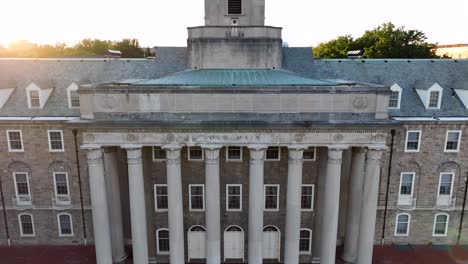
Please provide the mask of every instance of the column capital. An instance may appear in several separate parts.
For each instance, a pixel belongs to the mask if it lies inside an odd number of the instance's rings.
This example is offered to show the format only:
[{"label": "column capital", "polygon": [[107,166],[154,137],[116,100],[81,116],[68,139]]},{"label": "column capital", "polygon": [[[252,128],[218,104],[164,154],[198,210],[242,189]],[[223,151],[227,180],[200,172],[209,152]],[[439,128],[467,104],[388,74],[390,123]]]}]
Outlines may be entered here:
[{"label": "column capital", "polygon": [[205,163],[208,164],[218,164],[219,162],[219,158],[220,148],[216,147],[217,148],[207,148],[201,147],[204,149],[205,155]]},{"label": "column capital", "polygon": [[366,164],[371,164],[375,165],[380,166],[381,158],[382,158],[383,150],[375,149],[368,149],[367,153],[366,154]]},{"label": "column capital", "polygon": [[257,144],[251,144],[253,145],[249,145],[246,147],[250,150],[258,151],[265,150],[269,147],[267,145]]},{"label": "column capital", "polygon": [[329,147],[328,150],[328,164],[341,164],[342,162],[342,158],[343,150],[345,150],[345,148],[342,148],[334,146],[335,147]]},{"label": "column capital", "polygon": [[99,150],[101,149],[101,145],[95,144],[84,144],[80,146],[80,149],[85,150],[91,151],[95,150]]},{"label": "column capital", "polygon": [[207,150],[214,150],[218,149],[218,150],[222,148],[223,146],[219,144],[204,144],[200,145],[201,148]]},{"label": "column capital", "polygon": [[248,145],[250,157],[250,164],[255,165],[260,165],[264,163],[265,157],[265,152],[267,147],[262,145],[250,145],[249,147]]},{"label": "column capital", "polygon": [[166,150],[166,161],[167,165],[177,165],[181,163],[181,149],[180,145],[166,145],[161,148]]},{"label": "column capital", "polygon": [[127,151],[127,163],[130,164],[137,164],[142,163],[142,148],[137,146],[138,145],[126,145],[128,146],[124,147]]},{"label": "column capital", "polygon": [[292,144],[290,145],[289,145],[286,147],[290,150],[304,150],[309,148],[311,146],[306,145],[302,145]]},{"label": "column capital", "polygon": [[296,149],[298,148],[289,148],[288,151],[288,160],[289,164],[294,165],[301,165],[303,161],[303,154],[304,148]]},{"label": "column capital", "polygon": [[81,148],[87,150],[87,161],[89,165],[96,164],[102,164],[103,162],[103,155],[100,146],[94,145],[92,146],[86,146],[86,148]]},{"label": "column capital", "polygon": [[177,144],[167,144],[169,145],[165,145],[161,146],[161,148],[167,151],[173,151],[180,150],[181,148],[181,146]]},{"label": "column capital", "polygon": [[130,144],[124,144],[126,145],[122,145],[121,148],[128,150],[126,151],[132,150],[136,150],[140,149],[140,150],[142,149],[142,145]]}]

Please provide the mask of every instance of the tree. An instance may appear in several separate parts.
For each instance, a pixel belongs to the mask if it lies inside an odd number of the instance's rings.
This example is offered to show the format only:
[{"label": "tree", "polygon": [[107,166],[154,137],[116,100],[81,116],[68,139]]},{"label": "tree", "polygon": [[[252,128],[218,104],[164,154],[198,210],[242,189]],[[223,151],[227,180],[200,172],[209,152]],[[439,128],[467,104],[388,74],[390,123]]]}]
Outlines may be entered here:
[{"label": "tree", "polygon": [[426,42],[427,38],[424,33],[418,30],[406,30],[402,27],[396,28],[394,24],[390,23],[385,23],[380,26],[371,30],[366,31],[361,37],[354,40],[350,35],[342,36],[328,42],[320,43],[314,50],[314,54],[319,57],[328,58],[347,58],[346,53],[350,50],[364,50],[364,57],[371,58],[436,58],[435,49],[437,45]]}]

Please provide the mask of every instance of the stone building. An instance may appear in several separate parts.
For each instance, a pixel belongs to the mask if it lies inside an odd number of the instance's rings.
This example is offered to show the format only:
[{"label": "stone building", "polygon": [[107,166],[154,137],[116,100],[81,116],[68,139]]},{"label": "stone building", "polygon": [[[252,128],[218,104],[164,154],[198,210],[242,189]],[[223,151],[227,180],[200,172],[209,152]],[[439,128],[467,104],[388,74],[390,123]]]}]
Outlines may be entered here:
[{"label": "stone building", "polygon": [[[282,47],[281,28],[264,26],[264,1],[231,0],[219,1],[206,0],[205,26],[189,28],[187,48],[158,47],[155,59],[0,59],[0,136],[1,192],[0,243],[18,245],[95,244],[98,263],[118,262],[131,254],[135,263],[237,263],[335,263],[336,245],[344,245],[343,260],[359,263],[371,263],[373,244],[464,244],[468,230],[463,224],[467,169],[466,124],[468,120],[468,60],[314,60],[311,49]],[[127,253],[123,245],[131,245],[132,251]]]}]

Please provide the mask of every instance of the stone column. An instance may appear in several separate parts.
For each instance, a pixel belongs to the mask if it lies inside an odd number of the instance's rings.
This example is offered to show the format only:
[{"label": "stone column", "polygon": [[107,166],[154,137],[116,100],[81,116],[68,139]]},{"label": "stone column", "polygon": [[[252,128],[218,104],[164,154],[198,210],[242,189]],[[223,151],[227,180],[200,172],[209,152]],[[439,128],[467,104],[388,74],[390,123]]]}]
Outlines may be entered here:
[{"label": "stone column", "polygon": [[220,209],[220,186],[219,163],[219,154],[221,146],[212,145],[210,146],[202,146],[205,153],[205,175],[206,201],[205,218],[207,239],[206,244],[207,257],[206,258],[207,264],[221,264],[221,252]]},{"label": "stone column", "polygon": [[378,192],[380,176],[380,162],[382,154],[382,149],[368,149],[366,156],[363,189],[364,190],[362,200],[358,246],[358,259],[357,263],[362,264],[371,264],[372,262],[373,251],[375,230],[376,214],[378,202]]},{"label": "stone column", "polygon": [[183,212],[183,205],[182,186],[180,156],[181,158],[181,146],[175,145],[173,146],[165,146],[162,148],[166,149],[167,175],[168,195],[168,211],[170,250],[170,264],[185,264],[184,245],[184,235]]},{"label": "stone column", "polygon": [[148,263],[148,249],[146,212],[145,199],[144,180],[142,158],[142,150],[141,146],[136,146],[131,145],[122,147],[127,149],[128,176],[129,178],[129,195],[130,205],[131,225],[132,239],[133,259],[133,263]]},{"label": "stone column", "polygon": [[117,148],[113,147],[104,148],[104,162],[107,185],[107,196],[109,207],[111,239],[112,243],[112,254],[114,262],[121,262],[126,259],[127,255],[125,251],[122,218],[122,213],[120,193],[119,172],[117,156]]},{"label": "stone column", "polygon": [[262,249],[263,233],[264,193],[264,172],[265,146],[249,146],[250,158],[249,183],[249,208],[248,231],[248,264],[263,264]]},{"label": "stone column", "polygon": [[284,263],[299,263],[299,243],[300,237],[301,215],[301,203],[302,181],[303,157],[303,153],[304,147],[295,146],[289,148],[288,176],[287,189],[286,221],[285,246],[285,252]]},{"label": "stone column", "polygon": [[364,174],[365,152],[365,148],[352,148],[351,173],[348,194],[346,227],[344,241],[344,249],[342,257],[344,261],[353,263],[357,261],[357,252],[360,218],[362,197],[363,191],[362,185],[363,185]]},{"label": "stone column", "polygon": [[328,264],[334,264],[335,260],[337,236],[339,204],[340,186],[340,182],[343,148],[333,147],[334,146],[328,148],[327,174],[326,172],[324,195],[324,202],[322,228],[321,263]]},{"label": "stone column", "polygon": [[108,264],[112,263],[112,258],[111,239],[109,223],[109,215],[106,192],[106,188],[102,152],[100,146],[92,145],[84,145],[82,148],[87,150],[87,158],[89,173],[90,192],[91,198],[92,212],[94,236],[97,264]]}]

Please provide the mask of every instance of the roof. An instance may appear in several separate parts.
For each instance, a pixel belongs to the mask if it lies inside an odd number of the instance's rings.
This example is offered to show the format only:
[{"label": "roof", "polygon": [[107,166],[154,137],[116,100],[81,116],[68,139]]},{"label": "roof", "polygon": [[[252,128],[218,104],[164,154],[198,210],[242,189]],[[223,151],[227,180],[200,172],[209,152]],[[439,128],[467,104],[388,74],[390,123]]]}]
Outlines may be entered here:
[{"label": "roof", "polygon": [[[201,69],[199,70],[188,70],[179,72],[162,78],[149,80],[137,80],[129,83],[130,85],[147,86],[213,86],[333,86],[338,85],[338,83],[305,77],[295,73],[283,70],[255,69]],[[123,82],[128,84],[128,81]],[[118,85],[120,82],[116,82]]]}]

